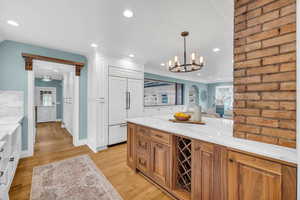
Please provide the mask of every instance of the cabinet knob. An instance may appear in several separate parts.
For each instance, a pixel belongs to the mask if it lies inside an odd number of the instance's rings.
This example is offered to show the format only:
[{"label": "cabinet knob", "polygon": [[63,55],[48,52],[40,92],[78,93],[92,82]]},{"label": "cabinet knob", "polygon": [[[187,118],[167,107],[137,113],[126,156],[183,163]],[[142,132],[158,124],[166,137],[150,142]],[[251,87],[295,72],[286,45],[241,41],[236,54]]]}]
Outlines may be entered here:
[{"label": "cabinet knob", "polygon": [[4,174],[4,172],[2,171],[0,171],[0,176],[1,178]]},{"label": "cabinet knob", "polygon": [[0,152],[3,152],[5,150],[2,148],[1,147]]},{"label": "cabinet knob", "polygon": [[8,160],[12,162],[14,161],[14,157],[12,157]]},{"label": "cabinet knob", "polygon": [[234,162],[234,159],[230,158],[229,157],[229,162]]}]

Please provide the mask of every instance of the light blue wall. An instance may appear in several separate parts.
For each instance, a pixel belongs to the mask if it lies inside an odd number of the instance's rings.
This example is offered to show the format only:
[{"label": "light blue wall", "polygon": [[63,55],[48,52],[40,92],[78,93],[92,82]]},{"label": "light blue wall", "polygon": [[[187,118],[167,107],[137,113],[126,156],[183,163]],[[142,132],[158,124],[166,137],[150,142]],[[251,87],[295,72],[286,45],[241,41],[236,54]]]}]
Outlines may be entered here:
[{"label": "light blue wall", "polygon": [[[197,86],[198,90],[199,90],[199,94],[200,95],[202,91],[208,91],[207,84],[196,82],[179,79],[163,76],[158,75],[149,73],[145,73],[144,76],[146,78],[152,79],[163,80],[167,81],[180,83],[184,84],[184,103],[187,102],[188,102],[189,94],[189,87],[190,89],[193,85]],[[202,101],[200,97],[199,95],[199,106],[200,105],[205,111],[207,108],[207,99],[206,101]]]},{"label": "light blue wall", "polygon": [[31,45],[7,40],[0,43],[0,90],[17,90],[24,91],[24,110],[25,118],[23,123],[22,146],[23,151],[28,149],[28,143],[27,139],[28,135],[27,130],[28,123],[27,118],[27,74],[24,65],[25,65],[24,60],[21,55],[23,53],[28,53],[51,57],[70,60],[86,63],[84,67],[81,72],[80,81],[80,108],[79,110],[80,114],[79,135],[79,139],[85,139],[87,136],[87,60],[84,56],[53,49],[45,48],[39,46]]},{"label": "light blue wall", "polygon": [[62,81],[60,80],[53,80],[48,82],[44,81],[41,80],[43,79],[37,78],[35,80],[35,86],[38,87],[55,87],[56,89],[56,104],[57,102],[56,111],[56,119],[62,119],[63,113],[63,96]]},{"label": "light blue wall", "polygon": [[221,83],[217,83],[207,84],[208,86],[208,108],[215,108],[215,97],[216,87],[219,86],[231,86],[234,84],[231,82],[225,82]]}]

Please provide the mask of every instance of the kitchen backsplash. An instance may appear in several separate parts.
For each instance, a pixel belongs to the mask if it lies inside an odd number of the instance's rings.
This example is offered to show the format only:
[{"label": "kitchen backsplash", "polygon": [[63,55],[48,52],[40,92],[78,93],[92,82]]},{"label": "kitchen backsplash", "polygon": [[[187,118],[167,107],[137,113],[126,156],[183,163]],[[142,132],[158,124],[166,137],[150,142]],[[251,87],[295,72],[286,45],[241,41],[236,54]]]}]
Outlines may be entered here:
[{"label": "kitchen backsplash", "polygon": [[10,91],[0,90],[0,117],[10,117],[22,115],[24,114],[24,95],[22,91]]}]

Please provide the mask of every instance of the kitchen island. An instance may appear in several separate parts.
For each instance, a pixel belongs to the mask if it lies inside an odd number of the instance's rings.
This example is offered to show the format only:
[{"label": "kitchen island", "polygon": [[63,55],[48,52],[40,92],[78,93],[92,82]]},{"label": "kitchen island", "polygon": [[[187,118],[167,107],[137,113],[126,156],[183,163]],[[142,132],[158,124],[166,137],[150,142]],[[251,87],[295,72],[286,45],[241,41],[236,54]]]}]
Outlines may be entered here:
[{"label": "kitchen island", "polygon": [[171,116],[155,116],[153,117],[148,117],[128,119],[128,149],[127,162],[130,167],[141,174],[175,198],[184,200],[187,199],[197,200],[216,199],[220,200],[225,199],[232,200],[255,199],[292,199],[296,199],[296,165],[297,159],[296,150],[294,149],[258,142],[235,138],[232,136],[233,130],[233,120],[209,118],[202,118],[206,125],[199,125],[176,123],[168,121]]}]

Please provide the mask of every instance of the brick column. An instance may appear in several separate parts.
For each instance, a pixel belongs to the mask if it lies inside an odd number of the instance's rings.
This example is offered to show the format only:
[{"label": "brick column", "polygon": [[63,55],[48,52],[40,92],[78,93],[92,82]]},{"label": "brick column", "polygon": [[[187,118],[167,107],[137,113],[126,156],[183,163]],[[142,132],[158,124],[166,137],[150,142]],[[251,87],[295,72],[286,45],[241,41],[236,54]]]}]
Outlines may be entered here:
[{"label": "brick column", "polygon": [[234,87],[235,93],[234,116],[234,136],[242,138],[296,148],[296,59],[296,0],[235,0],[234,53]]}]

